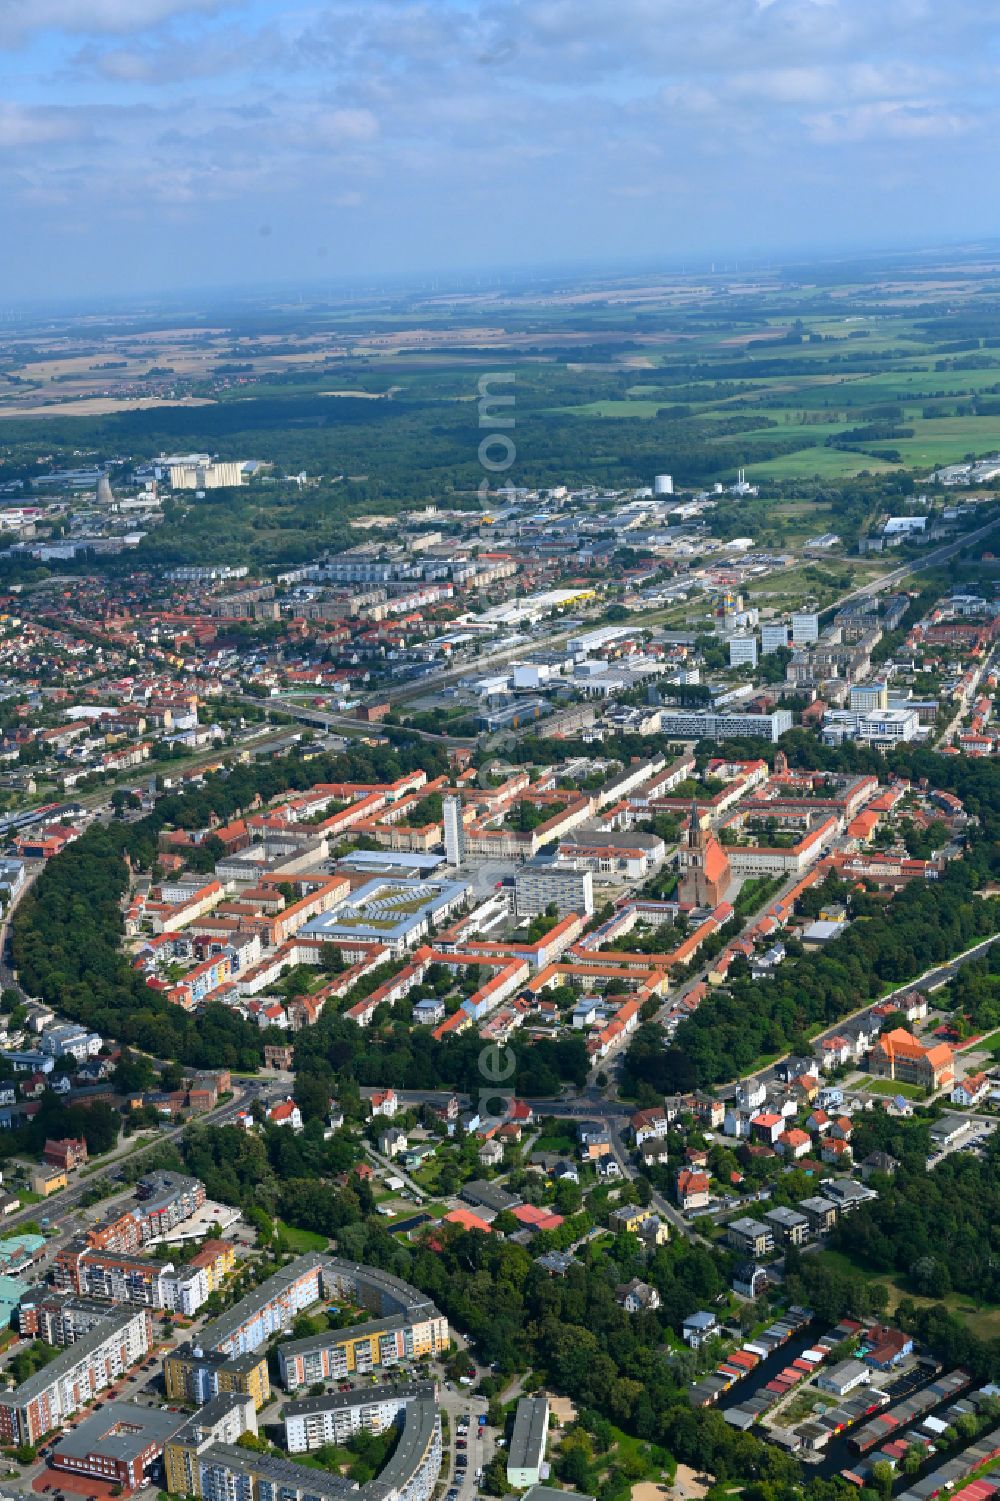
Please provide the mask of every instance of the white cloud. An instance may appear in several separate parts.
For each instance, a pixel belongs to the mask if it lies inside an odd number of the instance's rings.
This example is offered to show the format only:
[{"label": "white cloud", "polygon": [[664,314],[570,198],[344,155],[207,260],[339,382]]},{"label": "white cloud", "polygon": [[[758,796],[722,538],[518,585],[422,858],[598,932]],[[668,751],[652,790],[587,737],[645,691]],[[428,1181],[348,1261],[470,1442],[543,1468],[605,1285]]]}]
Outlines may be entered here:
[{"label": "white cloud", "polygon": [[0,0],[0,42],[22,42],[33,33],[44,31],[62,31],[77,35],[122,34],[138,33],[178,17],[188,16],[197,12],[212,14],[243,3],[243,0]]},{"label": "white cloud", "polygon": [[74,113],[52,108],[22,106],[16,103],[0,103],[0,148],[11,150],[76,140],[86,133],[86,128]]},{"label": "white cloud", "polygon": [[890,141],[909,142],[957,138],[970,130],[974,123],[972,117],[958,110],[928,101],[890,101],[885,100],[812,115],[805,122],[813,140],[826,144],[860,143],[882,139]]},{"label": "white cloud", "polygon": [[203,205],[253,203],[254,222],[273,225],[268,252],[274,255],[282,224],[341,210],[361,242],[376,244],[397,204],[414,228],[394,253],[402,263],[437,242],[449,257],[470,204],[502,199],[511,245],[556,254],[573,244],[587,253],[726,235],[736,213],[763,236],[822,236],[825,225],[842,226],[878,178],[875,211],[863,217],[872,235],[893,232],[916,202],[922,157],[956,164],[934,174],[918,210],[923,225],[935,204],[945,215],[993,170],[991,43],[1000,28],[990,0],[774,0],[0,0],[0,38],[23,48],[0,111],[0,178],[27,225],[40,219],[31,204],[65,201],[67,226],[96,202],[109,223],[182,223],[203,235],[215,232]]},{"label": "white cloud", "polygon": [[359,108],[339,108],[323,112],[311,122],[310,129],[323,144],[360,143],[373,141],[379,133],[378,120],[370,110]]}]

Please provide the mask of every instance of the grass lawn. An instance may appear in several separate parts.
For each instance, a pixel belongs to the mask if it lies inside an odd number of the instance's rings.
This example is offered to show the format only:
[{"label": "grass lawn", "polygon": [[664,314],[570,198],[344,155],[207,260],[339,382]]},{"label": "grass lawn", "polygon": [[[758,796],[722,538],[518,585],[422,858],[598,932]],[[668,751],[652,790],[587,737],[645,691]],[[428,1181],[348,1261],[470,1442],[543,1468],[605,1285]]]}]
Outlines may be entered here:
[{"label": "grass lawn", "polygon": [[634,1460],[637,1464],[645,1464],[646,1468],[645,1475],[639,1479],[658,1479],[665,1474],[672,1480],[676,1469],[675,1461],[666,1466],[651,1460],[649,1443],[627,1434],[612,1425],[613,1447],[603,1458],[609,1465],[625,1459]]},{"label": "grass lawn", "polygon": [[1000,1057],[1000,1029],[976,1040],[962,1045],[959,1049],[960,1052],[970,1048],[978,1052],[985,1052],[990,1054],[995,1058]]},{"label": "grass lawn", "polygon": [[276,1223],[278,1231],[286,1241],[292,1250],[300,1254],[315,1251],[326,1251],[329,1243],[328,1238],[318,1233],[290,1226],[280,1220]]},{"label": "grass lawn", "polygon": [[431,1202],[416,1204],[405,1200],[397,1199],[387,1196],[378,1202],[386,1204],[395,1211],[393,1218],[385,1217],[386,1227],[391,1231],[396,1220],[406,1220],[418,1214],[427,1214],[431,1219],[440,1220],[449,1210],[450,1206],[442,1202]]},{"label": "grass lawn", "polygon": [[917,1101],[922,1101],[926,1099],[926,1091],[923,1087],[908,1083],[889,1079],[873,1079],[867,1085],[868,1092],[888,1096],[900,1095],[905,1098]]},{"label": "grass lawn", "polygon": [[741,1071],[739,1077],[759,1072],[763,1069],[769,1067],[782,1057],[786,1056],[785,1050],[779,1050],[768,1054],[760,1055],[756,1058]]},{"label": "grass lawn", "polygon": [[575,1145],[572,1139],[568,1136],[553,1134],[547,1134],[538,1137],[532,1144],[532,1151],[551,1153],[558,1153],[564,1155],[572,1155],[575,1149]]},{"label": "grass lawn", "polygon": [[930,420],[919,417],[906,419],[905,426],[914,428],[913,438],[887,440],[886,446],[898,450],[905,464],[914,466],[931,465],[960,461],[968,452],[986,452],[996,448],[997,423],[995,417],[966,415],[940,418]]},{"label": "grass lawn", "polygon": [[[844,579],[848,588],[854,588],[873,581],[886,571],[886,565],[867,560],[836,557],[825,561],[802,563],[755,581],[747,593],[754,604],[790,602],[796,603],[806,598],[814,598],[819,601],[821,608],[845,592]],[[819,522],[818,530],[824,529]]]}]

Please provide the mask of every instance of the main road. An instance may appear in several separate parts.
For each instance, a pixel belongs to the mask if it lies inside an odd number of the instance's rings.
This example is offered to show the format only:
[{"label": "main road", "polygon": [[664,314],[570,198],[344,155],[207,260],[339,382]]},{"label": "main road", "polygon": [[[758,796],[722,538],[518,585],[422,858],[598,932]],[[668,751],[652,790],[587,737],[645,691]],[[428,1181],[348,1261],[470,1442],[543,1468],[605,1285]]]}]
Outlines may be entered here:
[{"label": "main road", "polygon": [[833,609],[838,609],[853,599],[875,595],[899,583],[912,573],[925,571],[948,560],[973,542],[980,540],[1000,525],[1000,517],[995,517],[980,528],[963,534],[929,553],[905,563],[865,585],[853,589],[822,609],[821,614],[826,614]]}]

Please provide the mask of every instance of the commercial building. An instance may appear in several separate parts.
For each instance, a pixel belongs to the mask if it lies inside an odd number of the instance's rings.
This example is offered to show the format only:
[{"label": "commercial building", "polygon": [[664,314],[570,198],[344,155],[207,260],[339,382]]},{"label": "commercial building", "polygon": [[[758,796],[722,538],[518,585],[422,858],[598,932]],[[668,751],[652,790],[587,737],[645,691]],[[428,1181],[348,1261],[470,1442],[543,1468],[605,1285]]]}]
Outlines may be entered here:
[{"label": "commercial building", "polygon": [[669,737],[687,740],[711,739],[719,741],[740,738],[755,738],[777,743],[781,735],[792,727],[791,711],[781,709],[769,713],[686,711],[664,710],[661,716],[661,733]]},{"label": "commercial building", "polygon": [[561,865],[569,864],[589,869],[592,874],[625,880],[642,880],[659,866],[666,854],[665,842],[657,836],[630,832],[578,829],[573,831],[559,845],[556,852],[556,862]]},{"label": "commercial building", "polygon": [[150,1466],[160,1457],[166,1444],[185,1420],[177,1413],[125,1402],[111,1402],[60,1439],[53,1451],[50,1462],[53,1468],[71,1473],[90,1476],[130,1490],[141,1487]]},{"label": "commercial building", "polygon": [[588,917],[594,910],[593,877],[590,869],[586,865],[549,862],[543,865],[526,864],[515,872],[515,904],[517,915],[530,917],[544,912],[552,903],[556,906],[560,917],[573,913]]},{"label": "commercial building", "polygon": [[757,637],[753,634],[735,635],[729,638],[729,663],[731,667],[747,665],[753,668],[757,667],[758,655],[758,646]]},{"label": "commercial building", "polygon": [[436,1402],[436,1387],[431,1381],[395,1386],[383,1386],[344,1393],[334,1392],[290,1402],[282,1410],[286,1447],[290,1453],[306,1452],[327,1444],[343,1444],[360,1430],[378,1434],[402,1420],[406,1407],[413,1401]]},{"label": "commercial building", "polygon": [[830,710],[823,716],[822,741],[829,745],[840,745],[844,740],[859,739],[874,744],[888,745],[911,741],[918,737],[920,720],[915,709],[891,708],[868,712],[852,708],[847,710]]},{"label": "commercial building", "polygon": [[29,1285],[19,1278],[0,1274],[0,1329],[8,1330],[15,1319],[22,1299],[29,1291]]},{"label": "commercial building", "polygon": [[439,924],[465,904],[470,888],[462,881],[402,879],[376,879],[366,883],[335,909],[317,916],[301,927],[300,936],[322,940],[374,942],[383,944],[398,958],[430,934],[432,925]]},{"label": "commercial building", "polygon": [[44,1166],[31,1174],[30,1181],[31,1191],[43,1198],[48,1198],[52,1194],[66,1188],[68,1184],[68,1177],[65,1169]]},{"label": "commercial building", "polygon": [[152,1345],[152,1324],[148,1309],[127,1310],[110,1307],[106,1318],[14,1389],[0,1394],[0,1442],[13,1445],[34,1444],[41,1436],[61,1426],[68,1418],[146,1356]]},{"label": "commercial building", "polygon": [[518,1400],[513,1431],[508,1450],[506,1472],[508,1484],[519,1489],[541,1482],[549,1420],[549,1404],[545,1398],[522,1397]]},{"label": "commercial building", "polygon": [[888,707],[888,684],[883,681],[851,684],[849,698],[849,710],[867,713],[885,711]]}]

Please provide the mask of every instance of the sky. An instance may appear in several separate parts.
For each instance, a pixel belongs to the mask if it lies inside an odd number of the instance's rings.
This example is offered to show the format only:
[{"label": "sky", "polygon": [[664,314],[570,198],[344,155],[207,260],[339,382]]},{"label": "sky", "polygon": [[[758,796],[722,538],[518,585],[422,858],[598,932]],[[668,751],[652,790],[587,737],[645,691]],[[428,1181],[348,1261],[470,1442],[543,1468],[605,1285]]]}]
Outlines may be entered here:
[{"label": "sky", "polygon": [[520,265],[662,263],[949,242],[1000,234],[996,193],[1000,6],[993,0],[314,0],[0,0],[0,311],[22,299],[184,292],[189,289],[423,276],[458,269],[484,273]]}]

